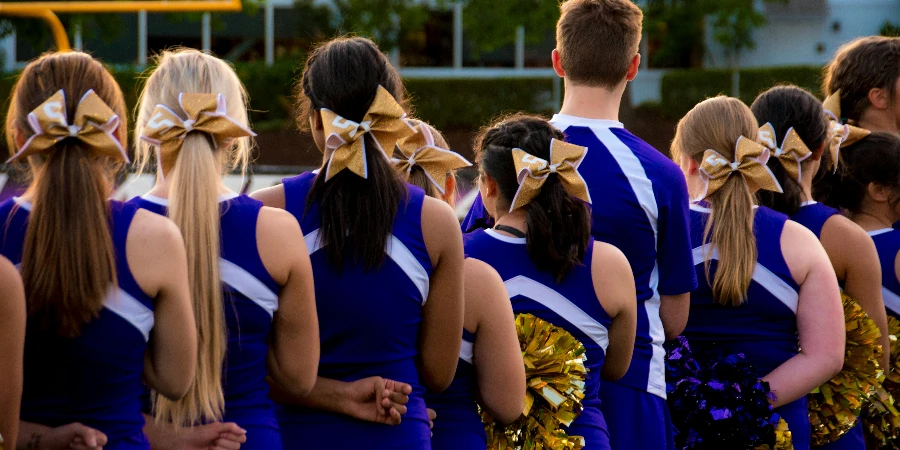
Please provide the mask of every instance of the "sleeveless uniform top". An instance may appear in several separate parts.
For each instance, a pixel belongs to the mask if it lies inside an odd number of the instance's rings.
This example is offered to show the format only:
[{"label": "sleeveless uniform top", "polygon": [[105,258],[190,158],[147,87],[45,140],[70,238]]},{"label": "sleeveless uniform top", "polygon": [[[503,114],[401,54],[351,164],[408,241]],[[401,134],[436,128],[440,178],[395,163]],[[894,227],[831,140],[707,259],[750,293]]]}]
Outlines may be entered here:
[{"label": "sleeveless uniform top", "polygon": [[400,425],[390,426],[359,421],[349,417],[297,406],[279,405],[278,416],[286,448],[430,449],[430,433],[424,398],[424,389],[420,382],[416,362],[423,305],[427,298],[433,267],[422,236],[421,221],[424,191],[408,185],[408,196],[399,206],[388,242],[383,266],[367,270],[363,263],[355,263],[349,255],[340,270],[329,263],[320,238],[321,216],[318,202],[306,203],[316,175],[309,172],[283,180],[286,209],[300,221],[312,263],[320,334],[319,376],[344,381],[352,381],[372,376],[380,376],[410,384],[412,388],[406,413]]},{"label": "sleeveless uniform top", "polygon": [[826,221],[835,215],[840,215],[840,211],[818,202],[812,201],[808,202],[804,202],[799,211],[789,218],[807,228],[815,234],[817,238],[821,239],[821,233]]},{"label": "sleeveless uniform top", "polygon": [[[149,450],[150,446],[143,432],[144,420],[141,413],[143,386],[144,355],[154,322],[154,301],[140,289],[129,268],[126,252],[126,242],[130,225],[137,210],[134,206],[110,200],[110,227],[116,259],[117,286],[111,288],[97,317],[82,327],[80,335],[71,339],[58,336],[53,330],[45,330],[29,317],[27,325],[24,359],[24,383],[20,416],[22,420],[54,427],[79,422],[102,431],[108,438],[108,444],[103,448],[114,450]],[[0,237],[0,253],[16,265],[21,264],[24,239],[31,208],[30,204],[17,197],[0,203],[0,220],[3,224],[3,233]]]},{"label": "sleeveless uniform top", "polygon": [[887,228],[868,232],[875,244],[879,257],[882,269],[882,293],[887,313],[896,318],[900,319],[900,280],[897,279],[895,268],[895,262],[898,252],[900,252],[900,230],[892,228]]},{"label": "sleeveless uniform top", "polygon": [[454,378],[450,386],[440,394],[429,393],[425,397],[426,405],[438,414],[432,430],[432,449],[437,450],[483,450],[487,446],[485,429],[479,414],[476,400],[478,395],[477,380],[473,358],[476,335],[464,329],[462,336],[462,344],[458,363]]},{"label": "sleeveless uniform top", "polygon": [[[626,375],[611,384],[626,386],[653,394],[664,399],[666,394],[663,342],[665,335],[659,312],[661,295],[677,295],[689,292],[697,287],[696,275],[691,267],[692,259],[689,241],[688,208],[689,198],[685,180],[679,167],[664,155],[614,121],[590,119],[558,114],[551,119],[552,124],[565,133],[567,142],[589,148],[579,170],[591,194],[592,238],[613,245],[624,253],[632,268],[635,280],[637,300],[637,323],[633,357]],[[479,196],[463,224],[464,232],[484,226],[487,215]],[[634,430],[623,430],[622,433],[640,433]]]},{"label": "sleeveless uniform top", "polygon": [[[697,204],[691,206],[691,226],[694,261],[697,277],[703,281],[691,294],[691,307],[687,325],[683,334],[688,340],[694,355],[702,362],[741,352],[755,368],[757,377],[763,377],[799,352],[799,340],[796,319],[800,288],[793,279],[781,250],[781,234],[789,217],[765,207],[755,208],[754,227],[757,249],[757,261],[745,302],[739,307],[720,305],[712,296],[711,281],[707,281],[704,260],[708,243],[702,239],[710,210]],[[806,397],[801,398],[775,410],[786,421],[794,437],[795,449],[808,449],[810,432]],[[718,254],[713,250],[710,263],[710,280],[715,278]]]},{"label": "sleeveless uniform top", "polygon": [[[274,413],[274,403],[269,397],[269,387],[265,380],[267,374],[266,363],[273,317],[277,308],[281,286],[274,281],[264,266],[257,247],[257,221],[263,203],[243,195],[230,194],[222,197],[220,204],[220,275],[222,282],[227,343],[223,379],[225,410],[223,421],[235,423],[248,430],[248,440],[241,448],[250,449],[280,448],[281,444],[277,437],[278,428]],[[129,203],[161,215],[167,215],[168,200],[149,195],[132,199]]]},{"label": "sleeveless uniform top", "polygon": [[612,320],[601,305],[595,292],[591,271],[594,240],[590,240],[585,255],[583,264],[572,269],[562,282],[558,283],[552,274],[538,270],[526,248],[526,239],[506,236],[489,229],[475,231],[464,236],[465,249],[468,256],[481,260],[493,267],[503,279],[512,303],[514,314],[532,314],[569,332],[585,346],[587,358],[585,365],[589,369],[585,383],[583,404],[584,410],[568,430],[568,434],[584,436],[587,450],[609,449],[609,439],[605,420],[600,408],[600,374],[609,340],[607,332]]}]

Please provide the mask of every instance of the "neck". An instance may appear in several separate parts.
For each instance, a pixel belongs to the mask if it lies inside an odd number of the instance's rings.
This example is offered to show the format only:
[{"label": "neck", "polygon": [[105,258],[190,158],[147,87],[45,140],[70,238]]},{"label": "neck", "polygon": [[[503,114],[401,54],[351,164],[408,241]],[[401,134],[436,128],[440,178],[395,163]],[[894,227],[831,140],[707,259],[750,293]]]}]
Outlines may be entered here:
[{"label": "neck", "polygon": [[610,90],[604,87],[595,87],[579,85],[574,85],[566,78],[565,85],[565,94],[560,114],[590,119],[598,119],[619,121],[619,110],[626,83],[624,81],[614,89]]},{"label": "neck", "polygon": [[519,230],[523,232],[527,232],[527,225],[526,214],[523,208],[500,215],[496,218],[495,224],[511,227]]},{"label": "neck", "polygon": [[862,115],[857,125],[874,132],[886,132],[898,135],[900,135],[900,129],[893,115],[888,110],[877,110],[873,108],[868,108]]},{"label": "neck", "polygon": [[817,171],[818,167],[811,167],[807,168],[803,168],[800,182],[803,192],[803,201],[808,202],[813,200],[812,191],[812,187],[813,179]]},{"label": "neck", "polygon": [[887,228],[891,228],[896,219],[892,213],[889,205],[884,205],[884,208],[877,205],[864,205],[861,210],[852,214],[851,219],[866,231],[872,231]]}]

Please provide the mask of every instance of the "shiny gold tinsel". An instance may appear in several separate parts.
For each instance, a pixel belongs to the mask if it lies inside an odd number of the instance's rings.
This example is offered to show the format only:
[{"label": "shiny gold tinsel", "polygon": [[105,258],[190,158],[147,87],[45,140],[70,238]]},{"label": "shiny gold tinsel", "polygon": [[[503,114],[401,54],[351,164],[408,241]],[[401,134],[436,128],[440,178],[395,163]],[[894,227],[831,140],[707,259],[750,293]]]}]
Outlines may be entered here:
[{"label": "shiny gold tinsel", "polygon": [[785,420],[780,418],[775,431],[775,442],[774,446],[765,445],[757,447],[753,450],[795,450],[792,441],[792,435]]},{"label": "shiny gold tinsel", "polygon": [[878,342],[881,337],[881,331],[854,299],[842,293],[846,332],[846,345],[843,369],[840,373],[807,396],[812,435],[811,443],[815,446],[820,446],[837,440],[855,426],[862,408],[875,393],[884,378],[883,370],[878,363],[884,352]]},{"label": "shiny gold tinsel", "polygon": [[900,413],[894,403],[894,399],[900,397],[900,344],[897,339],[900,335],[900,321],[888,315],[888,329],[890,341],[890,366],[886,372],[883,384],[877,388],[865,410],[864,423],[867,435],[874,439],[878,449],[900,449]]},{"label": "shiny gold tinsel", "polygon": [[526,375],[526,394],[522,416],[513,423],[507,426],[493,422],[484,413],[489,450],[579,450],[585,445],[581,436],[568,436],[559,426],[569,426],[581,412],[584,386],[587,371],[584,365],[586,359],[584,346],[568,332],[530,314],[521,314],[516,317],[516,327],[525,365]]}]

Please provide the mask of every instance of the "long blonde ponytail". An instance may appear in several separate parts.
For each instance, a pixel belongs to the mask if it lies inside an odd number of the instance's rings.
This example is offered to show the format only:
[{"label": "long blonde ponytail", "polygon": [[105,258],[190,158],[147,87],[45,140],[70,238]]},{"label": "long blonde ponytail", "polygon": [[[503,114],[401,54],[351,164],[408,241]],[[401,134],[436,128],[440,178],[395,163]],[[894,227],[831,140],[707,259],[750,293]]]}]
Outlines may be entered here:
[{"label": "long blonde ponytail", "polygon": [[[757,259],[756,241],[753,229],[754,217],[754,195],[743,175],[735,172],[727,180],[723,186],[705,199],[710,203],[711,215],[704,231],[704,240],[710,242],[705,251],[705,268],[708,282],[711,278],[710,263],[712,251],[718,252],[716,275],[710,282],[714,299],[722,305],[740,306],[745,300]],[[703,101],[694,107],[678,124],[671,151],[676,160],[688,158],[700,164],[706,149],[714,150],[732,162],[735,158],[735,145],[740,136],[757,140],[758,132],[756,121],[749,107],[736,98],[720,96]]]},{"label": "long blonde ponytail", "polygon": [[[222,376],[227,343],[224,314],[224,301],[219,269],[220,247],[220,221],[219,198],[223,166],[246,168],[251,143],[249,138],[239,138],[218,147],[210,135],[194,131],[186,136],[174,164],[168,172],[159,174],[170,180],[168,214],[182,232],[187,251],[191,292],[199,339],[197,376],[186,396],[178,402],[154,394],[154,414],[156,419],[179,425],[191,425],[221,419],[224,411]],[[139,138],[157,104],[165,105],[174,111],[179,111],[178,94],[183,93],[222,93],[225,97],[229,116],[243,124],[247,125],[246,94],[233,70],[223,61],[195,50],[186,49],[163,53],[156,69],[148,79],[140,101],[135,133]],[[146,168],[154,148],[142,142],[137,160],[141,172]]]}]

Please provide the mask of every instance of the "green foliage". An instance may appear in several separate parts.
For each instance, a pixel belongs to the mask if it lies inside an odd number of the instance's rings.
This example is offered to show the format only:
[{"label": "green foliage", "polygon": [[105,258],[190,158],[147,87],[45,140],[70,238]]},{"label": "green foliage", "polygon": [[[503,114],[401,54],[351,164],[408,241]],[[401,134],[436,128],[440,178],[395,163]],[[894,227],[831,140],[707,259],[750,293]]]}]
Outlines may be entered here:
[{"label": "green foliage", "polygon": [[892,37],[900,37],[900,25],[894,24],[888,21],[885,21],[881,28],[879,33],[881,36]]},{"label": "green foliage", "polygon": [[493,0],[469,0],[464,8],[463,19],[466,39],[472,42],[476,52],[487,52],[492,51],[515,42],[516,29],[519,25],[524,27],[526,44],[540,43],[546,38],[548,32],[555,29],[556,22],[559,18],[559,6],[557,1],[536,0],[499,1]]},{"label": "green foliage", "polygon": [[333,0],[331,7],[319,3],[314,0],[295,0],[294,8],[315,15],[320,23],[325,24],[333,31],[342,34],[354,34],[374,39],[384,50],[396,47],[410,31],[420,29],[429,18],[428,6],[417,0]]},{"label": "green foliage", "polygon": [[[704,70],[689,69],[668,71],[663,77],[661,83],[661,110],[668,118],[680,118],[698,103],[707,98],[722,94],[728,94],[731,90],[730,71],[726,69]],[[821,68],[817,66],[799,66],[759,69],[744,69],[740,71],[741,80],[740,98],[749,105],[757,95],[771,87],[780,84],[794,84],[818,95],[821,81]]]}]

